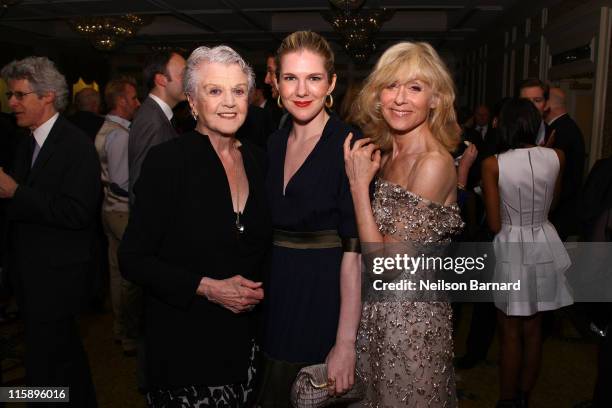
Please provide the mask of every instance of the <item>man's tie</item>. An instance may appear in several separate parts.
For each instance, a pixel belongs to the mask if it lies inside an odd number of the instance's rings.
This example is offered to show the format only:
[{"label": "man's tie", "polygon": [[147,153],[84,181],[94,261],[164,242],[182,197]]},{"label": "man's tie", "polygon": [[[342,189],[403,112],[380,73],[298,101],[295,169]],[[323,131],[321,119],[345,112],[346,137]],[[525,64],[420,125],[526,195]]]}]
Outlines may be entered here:
[{"label": "man's tie", "polygon": [[483,140],[485,139],[485,128],[481,126],[477,126],[476,129],[480,135]]},{"label": "man's tie", "polygon": [[41,148],[40,147],[37,141],[34,137],[32,137],[33,143],[33,150],[31,163],[31,167],[33,167]]}]

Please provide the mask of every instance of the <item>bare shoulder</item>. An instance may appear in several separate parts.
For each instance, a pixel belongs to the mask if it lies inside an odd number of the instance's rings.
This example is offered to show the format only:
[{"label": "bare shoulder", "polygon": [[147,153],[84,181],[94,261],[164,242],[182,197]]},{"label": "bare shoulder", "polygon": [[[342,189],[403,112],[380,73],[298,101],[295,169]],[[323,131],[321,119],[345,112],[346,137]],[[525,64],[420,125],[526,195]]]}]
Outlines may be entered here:
[{"label": "bare shoulder", "polygon": [[441,203],[446,203],[454,202],[456,197],[456,172],[453,160],[449,153],[438,151],[431,151],[423,154],[415,164],[412,176],[411,191],[429,200]]},{"label": "bare shoulder", "polygon": [[452,157],[449,153],[438,151],[431,151],[423,154],[415,164],[414,169],[414,175],[420,177],[444,177],[455,173],[454,163]]},{"label": "bare shoulder", "polygon": [[483,173],[484,171],[494,173],[498,172],[498,163],[497,158],[493,155],[484,159],[481,164]]}]

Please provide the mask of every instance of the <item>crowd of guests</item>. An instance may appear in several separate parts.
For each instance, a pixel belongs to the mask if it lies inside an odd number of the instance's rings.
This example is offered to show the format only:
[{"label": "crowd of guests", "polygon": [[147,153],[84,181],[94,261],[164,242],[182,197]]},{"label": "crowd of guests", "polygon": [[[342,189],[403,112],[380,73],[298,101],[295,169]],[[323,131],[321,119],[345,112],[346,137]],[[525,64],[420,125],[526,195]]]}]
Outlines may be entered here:
[{"label": "crowd of guests", "polygon": [[[70,386],[70,405],[77,407],[97,406],[87,358],[78,335],[77,316],[91,291],[91,268],[97,233],[102,230],[107,241],[114,338],[127,356],[139,355],[139,385],[151,407],[227,406],[232,407],[289,407],[292,384],[301,368],[326,362],[329,396],[343,396],[360,378],[366,393],[354,406],[457,407],[454,367],[470,368],[485,358],[497,325],[500,333],[500,407],[527,407],[541,366],[542,322],[548,312],[574,303],[564,276],[570,260],[561,243],[569,237],[610,230],[610,194],[594,197],[586,234],[576,218],[583,177],[585,147],[579,128],[566,112],[564,92],[531,78],[521,84],[518,98],[506,98],[493,111],[480,104],[468,118],[457,118],[454,82],[445,64],[430,44],[403,42],[386,49],[363,84],[351,84],[337,115],[333,94],[338,79],[331,45],[317,33],[301,31],[287,35],[275,53],[267,56],[263,84],[240,54],[226,46],[196,48],[186,60],[174,51],[152,55],[142,74],[148,93],[141,105],[133,79],[116,77],[103,91],[107,114],[100,117],[101,96],[89,88],[74,96],[78,110],[68,119],[61,113],[69,102],[66,81],[49,58],[30,57],[7,64],[1,74],[8,84],[8,101],[17,126],[27,131],[0,165],[0,191],[4,221],[2,280],[15,296],[25,328],[27,386]],[[543,244],[549,249],[533,254],[529,261],[506,258],[505,279],[522,279],[554,297],[500,300],[475,305],[466,356],[453,360],[453,307],[442,294],[427,302],[409,293],[374,292],[361,266],[373,253],[414,252],[453,240]],[[598,384],[593,407],[604,407],[611,401],[608,388]],[[603,161],[591,185],[611,185]],[[414,272],[403,271],[383,277],[390,282],[414,276]],[[601,357],[599,384],[609,375],[609,363]],[[610,354],[610,336],[605,336],[602,357]],[[422,268],[415,277],[428,280],[433,272]]]}]

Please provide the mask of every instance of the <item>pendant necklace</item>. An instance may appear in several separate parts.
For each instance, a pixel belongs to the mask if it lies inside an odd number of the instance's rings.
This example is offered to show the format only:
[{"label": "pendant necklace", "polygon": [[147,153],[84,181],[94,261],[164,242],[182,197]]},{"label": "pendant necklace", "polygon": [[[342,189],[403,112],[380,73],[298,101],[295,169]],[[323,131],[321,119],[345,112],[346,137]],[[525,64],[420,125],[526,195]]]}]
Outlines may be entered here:
[{"label": "pendant necklace", "polygon": [[[236,216],[235,223],[236,229],[238,234],[243,234],[245,230],[245,225],[241,222],[240,218],[241,214],[240,209],[240,189],[239,185],[240,183],[238,177],[238,170],[235,163],[235,165],[234,170],[236,182],[236,195],[237,203],[236,208]],[[238,150],[237,146],[235,146],[236,150]]]}]

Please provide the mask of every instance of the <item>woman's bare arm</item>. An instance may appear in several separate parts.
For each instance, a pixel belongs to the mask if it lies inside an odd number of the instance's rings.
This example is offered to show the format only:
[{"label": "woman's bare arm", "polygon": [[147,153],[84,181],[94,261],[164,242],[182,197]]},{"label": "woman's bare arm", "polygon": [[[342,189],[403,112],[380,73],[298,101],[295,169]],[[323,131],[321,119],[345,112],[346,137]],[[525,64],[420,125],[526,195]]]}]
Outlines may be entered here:
[{"label": "woman's bare arm", "polygon": [[482,181],[483,195],[485,206],[487,222],[490,229],[493,233],[497,233],[501,228],[500,203],[499,190],[498,183],[499,171],[497,159],[495,156],[491,156],[482,161]]}]

